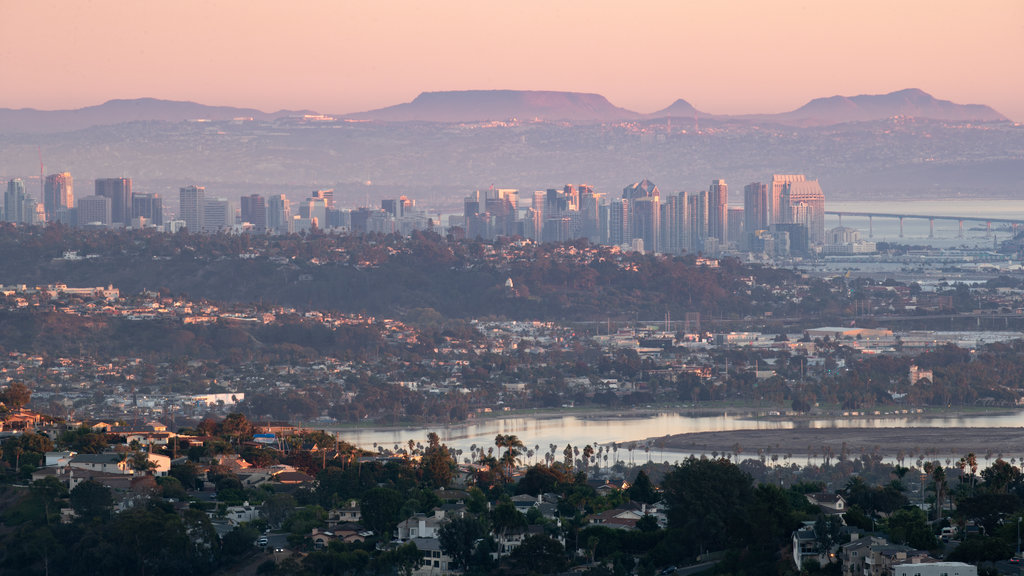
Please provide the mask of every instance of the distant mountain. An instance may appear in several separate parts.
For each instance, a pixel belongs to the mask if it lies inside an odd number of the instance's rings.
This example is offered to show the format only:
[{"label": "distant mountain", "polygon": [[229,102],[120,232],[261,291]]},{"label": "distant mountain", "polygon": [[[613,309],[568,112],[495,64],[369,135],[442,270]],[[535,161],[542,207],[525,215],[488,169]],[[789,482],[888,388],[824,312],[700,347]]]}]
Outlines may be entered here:
[{"label": "distant mountain", "polygon": [[822,126],[853,122],[878,120],[896,116],[912,117],[951,121],[1007,121],[1006,117],[986,105],[965,105],[937,99],[918,89],[906,89],[882,95],[835,96],[815,99],[796,110],[782,114],[757,116],[763,119],[789,125],[812,126]]},{"label": "distant mountain", "polygon": [[242,117],[266,120],[287,116],[294,116],[311,113],[307,111],[280,111],[269,114],[255,109],[220,106],[209,106],[192,102],[163,100],[151,98],[112,100],[100,105],[70,110],[50,110],[0,108],[0,131],[15,133],[62,132],[103,125],[109,125],[137,121],[163,121],[176,122],[200,119],[223,121]]},{"label": "distant mountain", "polygon": [[[523,120],[564,121],[579,125],[647,119],[651,121],[668,117],[709,119],[737,123],[753,122],[809,127],[878,120],[899,116],[949,121],[1008,121],[1006,117],[985,105],[963,105],[935,98],[921,90],[909,89],[882,95],[838,96],[815,99],[796,110],[780,114],[757,114],[733,116],[717,116],[700,111],[681,98],[667,108],[651,114],[641,114],[615,106],[601,95],[575,92],[501,90],[481,90],[424,92],[411,102],[365,112],[339,116],[344,118],[388,122],[465,122],[518,119]],[[142,121],[178,122],[201,119],[223,121],[239,118],[268,120],[316,113],[307,110],[266,113],[255,109],[205,105],[193,102],[141,98],[125,100],[112,100],[100,105],[71,110],[0,109],[0,133],[52,133],[73,131],[91,127]]]},{"label": "distant mountain", "polygon": [[502,90],[468,90],[461,91],[426,92],[421,94],[411,102],[346,116],[346,118],[392,122],[416,121],[431,122],[466,122],[513,119],[525,120],[568,121],[578,123],[598,123],[641,118],[640,114],[613,105],[602,95],[573,92]]},{"label": "distant mountain", "polygon": [[652,119],[672,117],[681,118],[708,117],[712,117],[712,115],[698,110],[687,101],[683,99],[677,99],[675,102],[666,108],[646,115],[647,117]]}]

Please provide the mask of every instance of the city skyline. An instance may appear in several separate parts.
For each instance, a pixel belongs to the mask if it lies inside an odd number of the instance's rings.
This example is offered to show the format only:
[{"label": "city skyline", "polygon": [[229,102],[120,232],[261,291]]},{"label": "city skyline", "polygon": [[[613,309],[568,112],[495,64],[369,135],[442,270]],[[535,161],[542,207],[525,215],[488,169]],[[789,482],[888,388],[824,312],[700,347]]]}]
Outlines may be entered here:
[{"label": "city skyline", "polygon": [[[55,3],[10,3],[5,7],[7,27],[0,37],[0,61],[12,82],[0,99],[3,108],[67,109],[99,104],[110,99],[148,97],[265,109],[309,109],[331,114],[355,113],[410,101],[421,92],[478,89],[562,90],[603,94],[615,105],[649,114],[681,98],[711,114],[775,113],[793,110],[816,97],[884,93],[912,87],[958,103],[985,104],[1016,121],[1024,120],[1024,80],[1005,65],[1024,49],[1021,27],[1024,5],[1010,1],[991,2],[970,9],[952,2],[825,4],[735,2],[709,3],[647,2],[627,10],[612,2],[519,3],[505,6],[450,1],[427,6],[409,2],[377,4],[310,2],[300,11],[274,2],[182,2],[172,6],[117,2],[59,5],[61,18],[54,18]],[[50,42],[40,43],[35,22],[46,22]],[[182,44],[181,30],[211,41]],[[614,42],[632,29],[644,42]],[[118,34],[96,34],[116,27]]]}]

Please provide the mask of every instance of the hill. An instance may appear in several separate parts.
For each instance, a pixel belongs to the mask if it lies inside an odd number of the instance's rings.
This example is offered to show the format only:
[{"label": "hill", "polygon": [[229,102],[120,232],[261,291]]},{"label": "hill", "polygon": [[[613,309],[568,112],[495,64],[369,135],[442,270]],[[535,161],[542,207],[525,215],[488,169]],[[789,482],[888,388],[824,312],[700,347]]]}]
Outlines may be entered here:
[{"label": "hill", "polygon": [[371,120],[391,122],[419,121],[430,122],[467,122],[510,119],[529,120],[567,121],[579,123],[591,123],[610,122],[639,118],[640,114],[613,105],[602,95],[572,92],[505,90],[468,90],[460,91],[424,92],[411,102],[346,116],[352,119]]},{"label": "hill", "polygon": [[765,117],[780,124],[804,126],[822,126],[853,122],[872,121],[898,116],[950,121],[1007,121],[1006,117],[986,105],[965,105],[937,99],[920,89],[907,89],[881,95],[860,95],[852,97],[838,96],[814,99],[800,108],[790,112]]},{"label": "hill", "polygon": [[18,109],[0,108],[0,132],[16,133],[64,132],[99,126],[141,121],[160,121],[177,122],[200,119],[218,121],[246,118],[268,120],[286,116],[295,116],[311,113],[307,111],[282,111],[267,113],[255,109],[224,106],[210,106],[188,101],[174,101],[151,98],[109,100],[102,104],[78,109],[60,110],[40,110],[29,108]]}]

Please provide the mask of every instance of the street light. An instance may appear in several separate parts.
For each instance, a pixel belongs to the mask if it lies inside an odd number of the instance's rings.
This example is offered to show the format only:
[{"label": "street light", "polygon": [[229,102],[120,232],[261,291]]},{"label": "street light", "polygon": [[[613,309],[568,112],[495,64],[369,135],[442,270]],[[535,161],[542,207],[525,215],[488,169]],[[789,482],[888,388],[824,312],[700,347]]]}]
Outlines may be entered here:
[{"label": "street light", "polygon": [[1017,551],[1016,556],[1019,558],[1021,555],[1021,539],[1020,532],[1022,517],[1018,515],[1017,530]]}]

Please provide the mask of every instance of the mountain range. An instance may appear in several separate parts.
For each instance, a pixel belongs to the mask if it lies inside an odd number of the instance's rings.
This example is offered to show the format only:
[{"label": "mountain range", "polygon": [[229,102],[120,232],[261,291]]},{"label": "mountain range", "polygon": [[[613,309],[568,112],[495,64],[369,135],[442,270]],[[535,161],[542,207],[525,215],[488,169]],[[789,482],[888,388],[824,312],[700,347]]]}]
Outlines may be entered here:
[{"label": "mountain range", "polygon": [[[734,123],[769,124],[809,127],[878,120],[893,117],[911,117],[958,122],[969,121],[991,122],[1008,121],[1006,117],[986,105],[966,105],[938,99],[918,89],[908,89],[881,95],[837,96],[816,99],[793,111],[778,114],[716,115],[702,112],[681,98],[658,112],[643,114],[615,106],[602,95],[573,92],[505,90],[480,90],[424,92],[410,102],[364,112],[337,116],[344,119],[380,122],[418,122],[453,123],[512,120],[566,122],[573,124],[589,124],[670,118],[711,119]],[[203,105],[198,103],[142,98],[127,100],[112,100],[100,105],[70,110],[0,109],[0,130],[10,133],[64,132],[97,126],[144,121],[178,122],[199,119],[222,121],[243,118],[258,120],[272,120],[316,113],[308,110],[284,110],[267,114],[256,109]]]}]

